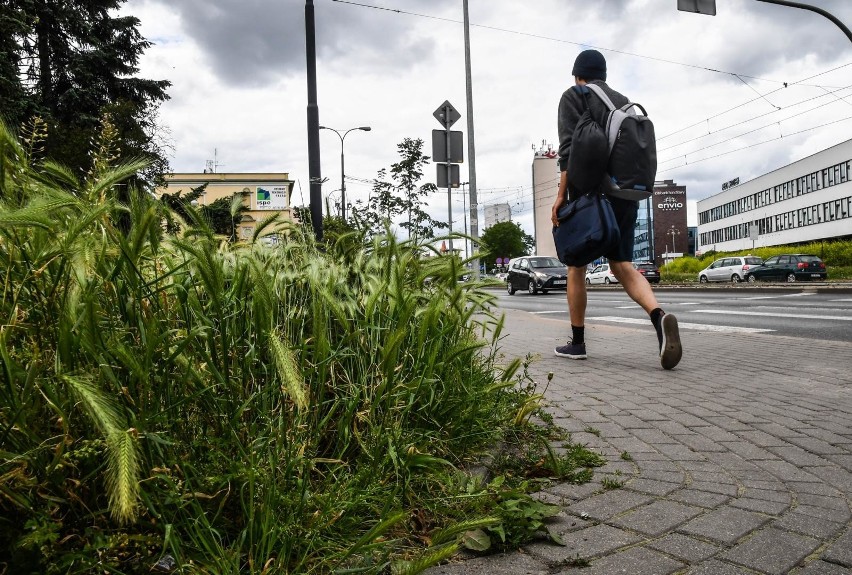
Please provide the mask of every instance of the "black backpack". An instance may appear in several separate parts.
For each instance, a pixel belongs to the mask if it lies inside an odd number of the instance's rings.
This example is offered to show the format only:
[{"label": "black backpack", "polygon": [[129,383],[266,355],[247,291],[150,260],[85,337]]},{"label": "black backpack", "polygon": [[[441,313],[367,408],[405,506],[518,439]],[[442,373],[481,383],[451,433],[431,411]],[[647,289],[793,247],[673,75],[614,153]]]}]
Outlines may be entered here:
[{"label": "black backpack", "polygon": [[[656,144],[654,127],[645,110],[640,104],[629,102],[620,108],[616,108],[600,86],[592,84],[585,84],[610,110],[604,130],[609,148],[606,172],[609,176],[606,180],[609,185],[604,187],[604,192],[614,197],[637,201],[643,200],[652,196],[657,167]],[[632,108],[637,107],[643,113],[639,116]],[[572,154],[575,145],[572,140]]]}]

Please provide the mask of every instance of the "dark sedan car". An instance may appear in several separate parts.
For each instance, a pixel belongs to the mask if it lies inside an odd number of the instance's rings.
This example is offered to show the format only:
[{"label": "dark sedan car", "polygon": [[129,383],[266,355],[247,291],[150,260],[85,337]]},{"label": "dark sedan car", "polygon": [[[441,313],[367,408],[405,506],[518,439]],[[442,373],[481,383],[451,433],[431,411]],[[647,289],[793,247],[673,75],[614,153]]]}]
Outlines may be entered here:
[{"label": "dark sedan car", "polygon": [[649,283],[660,283],[660,272],[658,267],[654,263],[648,262],[633,262],[633,267],[643,275]]},{"label": "dark sedan car", "polygon": [[746,281],[753,282],[760,280],[774,280],[792,282],[804,280],[818,280],[826,279],[828,274],[824,263],[818,256],[803,254],[787,254],[767,258],[762,265],[749,268],[745,275]]},{"label": "dark sedan car", "polygon": [[507,282],[507,292],[512,295],[519,290],[526,290],[531,294],[541,293],[546,294],[550,290],[567,290],[567,267],[554,257],[538,256],[524,256],[512,260],[508,271]]}]

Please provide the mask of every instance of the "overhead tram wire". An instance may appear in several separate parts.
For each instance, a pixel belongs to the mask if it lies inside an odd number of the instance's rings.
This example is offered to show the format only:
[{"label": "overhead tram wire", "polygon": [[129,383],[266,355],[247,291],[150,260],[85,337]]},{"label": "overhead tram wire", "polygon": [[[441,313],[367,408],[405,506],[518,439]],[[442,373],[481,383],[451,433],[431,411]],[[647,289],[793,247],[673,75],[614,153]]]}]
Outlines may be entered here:
[{"label": "overhead tram wire", "polygon": [[[777,109],[753,117],[747,120],[729,125],[709,132],[688,140],[683,141],[665,148],[658,148],[657,153],[673,149],[679,146],[702,139],[707,137],[744,124],[779,112]],[[852,103],[845,99],[837,96],[836,93],[842,91],[852,88],[852,85],[836,89],[833,91],[819,96],[815,96],[789,105],[782,108],[787,109],[815,100],[823,98],[828,95],[834,96],[838,100],[845,102],[851,105]],[[798,114],[801,115],[836,102],[829,102],[831,103],[822,104]],[[707,120],[700,122],[703,124]]]},{"label": "overhead tram wire", "polygon": [[692,165],[744,150],[759,146],[764,144],[783,139],[831,125],[850,120],[852,120],[852,116],[811,127],[774,138],[721,153],[716,155],[703,158],[682,164],[682,165],[660,170],[656,173],[663,173],[675,170],[686,166],[687,165]]},{"label": "overhead tram wire", "polygon": [[[658,160],[658,164],[672,161],[686,156],[692,154],[730,142],[734,139],[766,129],[782,122],[786,122],[793,119],[822,108],[825,105],[820,105],[759,127],[743,132],[720,141],[685,153],[674,154],[671,158]],[[750,122],[761,117],[778,112],[780,110],[776,110],[741,123],[733,124],[719,130],[682,142],[679,144],[658,150],[658,152],[667,151],[690,142],[698,140],[734,127],[740,126],[744,123]]]},{"label": "overhead tram wire", "polygon": [[784,89],[790,86],[806,86],[824,88],[823,86],[817,85],[812,85],[804,84],[804,82],[813,78],[833,72],[848,66],[852,65],[852,61],[826,71],[808,77],[796,82],[786,83],[781,87],[776,89],[761,96],[752,99],[721,112],[713,115],[680,129],[665,135],[657,137],[657,141],[665,139],[682,132],[705,123],[710,120],[714,119],[729,113]]},{"label": "overhead tram wire", "polygon": [[[763,78],[692,64],[681,62],[620,50],[603,47],[598,47],[583,43],[526,32],[479,24],[470,23],[470,26],[506,33],[595,49],[680,66],[733,76],[741,81],[759,95],[755,98],[665,135],[656,137],[658,142],[736,110],[761,99],[765,100],[775,107],[766,97],[791,86],[814,87],[826,90],[826,87],[816,84],[804,84],[809,80],[841,69],[850,66],[852,62],[818,73],[794,82],[788,82]],[[383,11],[459,24],[463,24],[461,20],[390,8],[349,0],[331,0],[334,2]],[[746,82],[743,78],[779,84],[782,86],[765,94],[761,94]],[[745,123],[763,116],[763,115],[739,123]]]},{"label": "overhead tram wire", "polygon": [[[740,77],[786,85],[784,81],[768,79],[730,72],[693,64],[681,62],[610,48],[594,46],[586,43],[578,42],[537,34],[480,24],[470,23],[469,26],[474,27],[528,37],[600,50],[649,60],[722,74],[738,76]],[[464,22],[455,19],[378,6],[350,0],[331,0],[334,2],[400,14],[460,24]]]}]

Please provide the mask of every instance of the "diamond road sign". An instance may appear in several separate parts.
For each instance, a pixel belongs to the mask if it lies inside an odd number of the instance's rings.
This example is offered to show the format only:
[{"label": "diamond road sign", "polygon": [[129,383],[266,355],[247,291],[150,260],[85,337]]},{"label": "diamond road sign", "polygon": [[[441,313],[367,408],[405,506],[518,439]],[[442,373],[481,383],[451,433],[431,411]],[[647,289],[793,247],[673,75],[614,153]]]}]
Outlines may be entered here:
[{"label": "diamond road sign", "polygon": [[443,127],[447,128],[451,127],[454,123],[460,119],[460,113],[446,100],[440,107],[433,112],[433,116],[440,122]]}]

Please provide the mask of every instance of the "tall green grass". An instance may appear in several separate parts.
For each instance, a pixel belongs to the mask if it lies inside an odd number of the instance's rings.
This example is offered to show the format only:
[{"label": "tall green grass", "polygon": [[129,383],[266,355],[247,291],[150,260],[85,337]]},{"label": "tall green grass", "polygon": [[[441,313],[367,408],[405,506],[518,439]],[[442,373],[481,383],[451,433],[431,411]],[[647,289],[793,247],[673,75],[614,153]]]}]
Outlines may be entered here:
[{"label": "tall green grass", "polygon": [[[536,398],[533,388],[519,386],[521,362],[502,363],[498,346],[503,321],[490,312],[493,296],[473,284],[456,282],[461,270],[455,257],[421,257],[425,247],[383,236],[366,243],[345,241],[322,251],[302,230],[271,219],[260,226],[287,239],[278,247],[266,247],[258,234],[246,243],[230,243],[215,234],[193,210],[179,235],[163,233],[164,206],[144,193],[130,193],[130,204],[119,203],[114,190],[143,165],[134,161],[111,167],[103,160],[85,177],[36,157],[36,146],[24,147],[0,124],[0,315],[0,558],[0,573],[148,573],[157,561],[182,573],[413,573],[454,553],[460,537],[429,537],[461,520],[500,521],[487,515],[500,503],[499,492],[468,479],[456,486],[458,469],[505,433]],[[109,149],[109,129],[100,148]]]}]

